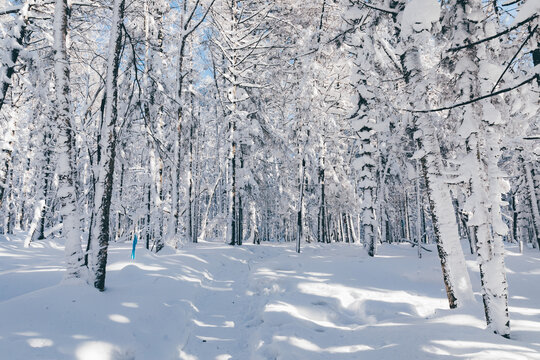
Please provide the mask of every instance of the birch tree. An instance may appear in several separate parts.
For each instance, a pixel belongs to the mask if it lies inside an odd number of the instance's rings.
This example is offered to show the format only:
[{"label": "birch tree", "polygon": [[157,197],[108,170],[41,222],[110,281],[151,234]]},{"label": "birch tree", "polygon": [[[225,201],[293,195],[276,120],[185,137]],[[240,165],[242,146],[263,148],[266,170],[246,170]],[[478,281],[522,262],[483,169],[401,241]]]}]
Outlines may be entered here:
[{"label": "birch tree", "polygon": [[[454,213],[450,192],[443,176],[444,169],[437,131],[433,124],[439,120],[437,116],[432,114],[413,115],[412,121],[416,130],[414,137],[418,144],[419,150],[415,156],[420,159],[424,178],[426,183],[432,219],[442,271],[450,308],[458,307],[473,299],[470,280],[460,242],[458,227]],[[416,107],[431,107],[425,75],[429,73],[426,62],[428,46],[432,40],[431,29],[439,21],[440,5],[434,1],[428,3],[414,0],[406,5],[402,13],[401,32],[400,36],[403,42],[404,52],[401,58],[405,81],[407,85],[406,91],[408,103]]]},{"label": "birch tree", "polygon": [[74,162],[73,135],[72,130],[70,89],[69,64],[66,48],[66,41],[68,34],[68,7],[67,0],[57,0],[55,4],[54,19],[54,49],[57,120],[59,129],[58,144],[58,194],[61,204],[61,212],[63,227],[62,233],[66,240],[65,247],[67,266],[66,278],[78,278],[83,276],[83,259],[80,234],[80,222],[77,199],[74,183]]}]

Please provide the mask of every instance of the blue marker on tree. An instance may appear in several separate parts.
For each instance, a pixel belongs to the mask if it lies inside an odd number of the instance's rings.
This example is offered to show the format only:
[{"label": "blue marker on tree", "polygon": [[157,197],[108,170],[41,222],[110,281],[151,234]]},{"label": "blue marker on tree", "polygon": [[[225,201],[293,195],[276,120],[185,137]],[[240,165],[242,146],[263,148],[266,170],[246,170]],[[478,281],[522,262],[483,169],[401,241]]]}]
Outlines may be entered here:
[{"label": "blue marker on tree", "polygon": [[134,236],[132,250],[131,259],[135,259],[135,253],[137,241],[138,239],[136,233]]}]

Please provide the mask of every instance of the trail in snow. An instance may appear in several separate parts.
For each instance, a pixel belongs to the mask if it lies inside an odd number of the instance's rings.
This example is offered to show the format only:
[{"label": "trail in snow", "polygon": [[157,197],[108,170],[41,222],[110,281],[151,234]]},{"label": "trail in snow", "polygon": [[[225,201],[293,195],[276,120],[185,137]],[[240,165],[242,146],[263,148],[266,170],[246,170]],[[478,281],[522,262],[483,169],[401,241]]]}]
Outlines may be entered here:
[{"label": "trail in snow", "polygon": [[477,267],[472,257],[468,260],[477,300],[470,308],[456,311],[448,310],[436,253],[427,253],[419,260],[410,245],[382,245],[379,257],[373,259],[366,256],[363,248],[350,244],[306,245],[301,254],[294,253],[294,244],[268,244],[233,247],[220,243],[191,244],[176,252],[168,248],[158,256],[139,247],[135,261],[130,260],[131,243],[111,245],[107,277],[107,290],[101,294],[87,285],[57,285],[62,277],[63,248],[54,241],[44,241],[26,249],[22,248],[23,234],[9,238],[0,238],[0,355],[9,354],[9,359],[109,359],[113,360],[148,359],[224,360],[229,359],[435,359],[462,358],[485,359],[540,359],[540,288],[540,253],[530,248],[523,256],[509,248],[507,259],[513,339],[507,340],[485,331]]}]

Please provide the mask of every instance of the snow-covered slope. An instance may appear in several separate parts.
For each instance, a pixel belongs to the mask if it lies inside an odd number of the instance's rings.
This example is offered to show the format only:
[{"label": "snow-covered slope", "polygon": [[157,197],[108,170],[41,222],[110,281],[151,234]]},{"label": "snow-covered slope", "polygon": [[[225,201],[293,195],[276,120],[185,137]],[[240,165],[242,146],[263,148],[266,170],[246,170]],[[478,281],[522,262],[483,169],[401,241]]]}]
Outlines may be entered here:
[{"label": "snow-covered slope", "polygon": [[[482,302],[477,292],[477,302],[462,310],[448,310],[436,253],[425,253],[423,259],[417,259],[415,250],[408,245],[382,245],[378,258],[368,258],[361,247],[346,244],[306,245],[301,254],[294,253],[294,244],[269,244],[232,247],[219,243],[205,243],[187,246],[177,252],[167,248],[159,256],[138,248],[136,260],[130,260],[130,243],[111,246],[107,277],[107,291],[100,293],[89,286],[61,284],[63,247],[53,241],[38,242],[27,249],[22,248],[22,234],[0,240],[0,359],[109,359],[113,360],[142,359],[425,359],[469,358],[478,359],[540,359],[540,253],[530,248],[522,255],[509,248],[507,259],[513,339],[508,340],[485,331]],[[477,267],[472,257],[468,261],[476,292],[479,283]]]}]

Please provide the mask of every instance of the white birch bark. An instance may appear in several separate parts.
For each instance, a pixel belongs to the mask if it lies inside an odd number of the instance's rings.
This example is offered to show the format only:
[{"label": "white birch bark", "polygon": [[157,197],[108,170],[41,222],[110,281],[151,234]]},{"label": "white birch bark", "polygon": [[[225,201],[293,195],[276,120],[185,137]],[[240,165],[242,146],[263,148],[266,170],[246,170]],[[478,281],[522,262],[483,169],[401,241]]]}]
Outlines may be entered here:
[{"label": "white birch bark", "polygon": [[57,120],[59,129],[57,145],[58,153],[57,173],[58,177],[58,195],[61,206],[60,212],[63,224],[62,234],[65,239],[65,251],[67,271],[65,277],[66,279],[79,278],[83,276],[84,265],[80,233],[80,220],[77,205],[77,195],[75,190],[73,174],[75,173],[74,168],[73,130],[71,115],[69,80],[69,63],[66,48],[66,43],[68,19],[68,11],[67,0],[56,0],[54,18],[54,43],[55,79],[57,115]]},{"label": "white birch bark", "polygon": [[534,180],[532,176],[531,165],[524,159],[524,168],[527,185],[528,194],[532,212],[532,216],[533,224],[535,231],[536,235],[536,239],[538,246],[539,251],[540,249],[540,212],[538,206],[538,200],[535,187]]},{"label": "white birch bark", "polygon": [[[506,337],[510,335],[508,308],[508,294],[502,237],[508,230],[502,219],[501,212],[502,199],[501,194],[508,191],[498,164],[500,158],[501,126],[504,122],[496,106],[498,99],[494,98],[475,103],[455,112],[456,122],[462,121],[458,133],[465,139],[468,155],[462,163],[462,172],[469,176],[471,194],[466,203],[466,208],[471,215],[468,220],[476,243],[486,321],[489,328],[496,333]],[[477,46],[464,49],[454,60],[457,68],[455,75],[461,79],[457,85],[463,101],[490,91],[493,85],[490,75],[494,70],[491,60],[492,56],[486,43],[482,43]],[[456,29],[451,40],[456,44],[462,43],[465,36],[471,41],[483,38],[487,35],[485,28],[478,20],[485,17],[484,6],[480,0],[465,0],[454,4],[455,10],[450,16],[455,16]]]},{"label": "white birch bark", "polygon": [[428,116],[422,116],[417,122],[418,128],[422,129],[419,148],[426,153],[421,161],[426,182],[428,197],[432,215],[432,219],[435,236],[450,308],[460,307],[466,303],[474,300],[470,279],[460,241],[459,232],[449,188],[442,175],[443,166],[441,160],[440,148],[436,133]]},{"label": "white birch bark", "polygon": [[[437,131],[434,125],[437,120],[435,116],[427,114],[420,114],[413,117],[413,126],[418,131],[415,135],[419,149],[416,157],[420,158],[427,188],[427,192],[432,215],[432,220],[442,271],[450,308],[462,307],[466,303],[474,300],[470,279],[460,241],[458,224],[455,215],[449,187],[442,174],[444,169]],[[421,3],[428,13],[430,17],[423,17],[416,12],[420,3],[414,0],[407,4],[403,13],[402,31],[403,45],[405,50],[402,59],[402,63],[408,94],[407,103],[419,105],[425,108],[430,108],[430,101],[426,93],[427,85],[430,81],[423,62],[430,53],[429,42],[432,36],[430,32],[434,23],[438,22],[440,5],[436,0]]]},{"label": "white birch bark", "polygon": [[33,241],[35,236],[35,232],[41,219],[43,211],[45,207],[45,199],[40,199],[35,206],[33,218],[27,233],[24,243],[24,247],[27,248],[29,247],[31,242]]}]

